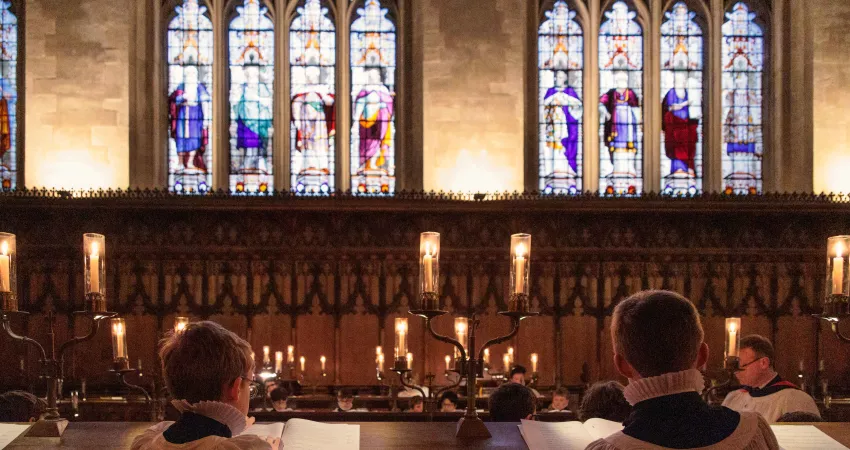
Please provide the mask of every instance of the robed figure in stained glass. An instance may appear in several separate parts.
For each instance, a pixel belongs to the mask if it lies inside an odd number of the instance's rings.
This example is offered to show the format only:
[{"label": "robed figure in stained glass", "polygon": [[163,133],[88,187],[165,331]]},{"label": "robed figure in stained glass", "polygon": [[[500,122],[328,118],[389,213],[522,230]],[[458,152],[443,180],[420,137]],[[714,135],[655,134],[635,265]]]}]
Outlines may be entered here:
[{"label": "robed figure in stained glass", "polygon": [[327,187],[327,177],[330,173],[329,162],[329,153],[331,149],[331,140],[335,134],[335,97],[329,90],[327,85],[320,83],[320,68],[311,65],[305,69],[306,82],[303,86],[303,90],[293,95],[292,102],[292,124],[295,130],[295,151],[300,153],[302,163],[301,174],[311,174],[318,172],[317,176],[325,178],[323,185]]},{"label": "robed figure in stained glass", "polygon": [[388,88],[381,82],[381,71],[377,68],[366,69],[367,83],[356,96],[354,108],[354,117],[358,122],[360,169],[366,171],[386,171],[386,153],[392,148],[393,138],[392,120],[394,111],[394,99]]},{"label": "robed figure in stained glass", "polygon": [[[582,116],[583,107],[578,95],[575,90],[567,85],[567,74],[563,71],[557,71],[555,77],[555,86],[548,89],[544,97],[545,123],[545,128],[547,147],[556,153],[563,153],[574,176],[578,172],[577,157],[578,153],[579,121]],[[547,158],[548,161],[554,161],[554,158]]]},{"label": "robed figure in stained glass", "polygon": [[695,158],[699,137],[698,133],[699,119],[691,117],[690,110],[691,101],[688,94],[686,72],[676,72],[674,76],[674,87],[668,91],[662,102],[662,130],[664,134],[665,155],[671,160],[670,174],[680,174],[693,177],[695,172]]},{"label": "robed figure in stained glass", "polygon": [[724,119],[724,132],[727,144],[726,151],[731,156],[737,154],[752,155],[756,154],[756,127],[754,123],[753,110],[760,107],[760,100],[755,92],[751,91],[749,87],[747,73],[738,73],[735,77],[735,87],[725,93],[725,104],[727,108]]},{"label": "robed figure in stained glass", "polygon": [[168,103],[169,107],[170,137],[174,139],[178,156],[184,169],[196,169],[206,172],[207,168],[204,157],[209,141],[209,130],[205,119],[210,113],[205,107],[211,99],[209,92],[204,84],[199,82],[198,67],[188,65],[183,68],[184,79],[169,96]]},{"label": "robed figure in stained glass", "polygon": [[242,92],[235,106],[236,130],[236,146],[242,153],[241,170],[242,174],[259,174],[268,172],[265,162],[269,152],[270,140],[273,134],[272,92],[267,83],[260,82],[260,66],[255,63],[246,63],[243,67],[245,82],[242,87]]},{"label": "robed figure in stained glass", "polygon": [[637,177],[634,160],[630,155],[636,153],[636,147],[639,137],[638,133],[640,106],[640,99],[634,90],[628,87],[628,73],[624,71],[614,73],[614,88],[609,90],[600,97],[600,116],[604,123],[604,142],[608,149],[611,162],[614,167],[612,175],[616,177]]}]

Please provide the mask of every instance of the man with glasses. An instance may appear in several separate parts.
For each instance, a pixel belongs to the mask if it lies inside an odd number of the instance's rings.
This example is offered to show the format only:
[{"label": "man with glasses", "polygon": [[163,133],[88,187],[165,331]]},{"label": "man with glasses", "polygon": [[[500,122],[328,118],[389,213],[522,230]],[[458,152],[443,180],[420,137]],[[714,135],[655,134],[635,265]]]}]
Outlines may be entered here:
[{"label": "man with glasses", "polygon": [[739,357],[741,370],[736,375],[743,388],[729,393],[723,402],[723,406],[738,411],[752,411],[757,412],[770,422],[774,422],[785,413],[794,412],[806,412],[820,416],[819,411],[813,399],[792,383],[782,379],[774,370],[774,348],[770,341],[761,335],[749,335],[741,339]]}]

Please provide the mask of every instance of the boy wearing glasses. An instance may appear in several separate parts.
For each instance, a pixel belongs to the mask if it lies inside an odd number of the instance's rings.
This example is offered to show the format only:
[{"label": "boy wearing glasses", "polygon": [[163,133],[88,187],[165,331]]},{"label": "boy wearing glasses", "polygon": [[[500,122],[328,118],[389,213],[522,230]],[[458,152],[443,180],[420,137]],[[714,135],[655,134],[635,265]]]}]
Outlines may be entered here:
[{"label": "boy wearing glasses", "polygon": [[722,405],[737,411],[753,411],[759,413],[770,422],[774,422],[785,413],[794,412],[807,412],[820,417],[819,411],[813,399],[806,393],[800,390],[793,383],[783,380],[775,371],[773,365],[775,352],[771,342],[766,338],[759,335],[749,335],[741,339],[741,345],[739,355],[741,371],[737,372],[736,376],[742,385],[742,389],[730,392],[724,400]]},{"label": "boy wearing glasses", "polygon": [[133,440],[132,450],[175,449],[269,450],[279,448],[279,437],[261,437],[250,435],[239,435],[255,421],[247,416],[250,400],[258,391],[258,385],[252,381],[254,368],[250,345],[243,339],[214,322],[204,321],[189,324],[183,331],[169,333],[161,343],[159,355],[163,365],[163,376],[174,406],[182,414],[176,422],[162,422],[150,428]]}]

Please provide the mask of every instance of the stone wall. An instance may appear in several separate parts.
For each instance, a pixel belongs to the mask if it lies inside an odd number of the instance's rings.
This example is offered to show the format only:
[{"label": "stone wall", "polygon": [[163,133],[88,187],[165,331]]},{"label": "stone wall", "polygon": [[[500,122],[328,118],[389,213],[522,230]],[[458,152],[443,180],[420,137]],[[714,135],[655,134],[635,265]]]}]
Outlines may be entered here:
[{"label": "stone wall", "polygon": [[25,173],[27,186],[80,187],[126,187],[129,183],[129,129],[128,116],[130,20],[133,0],[27,0],[26,5],[26,104],[25,127],[26,155]]}]

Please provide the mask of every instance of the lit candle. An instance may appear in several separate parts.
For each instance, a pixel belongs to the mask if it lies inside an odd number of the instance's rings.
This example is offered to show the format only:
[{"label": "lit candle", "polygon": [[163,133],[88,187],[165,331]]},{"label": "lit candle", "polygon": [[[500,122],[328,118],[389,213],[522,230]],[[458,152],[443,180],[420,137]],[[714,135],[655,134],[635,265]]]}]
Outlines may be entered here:
[{"label": "lit candle", "polygon": [[177,316],[179,317],[175,317],[175,323],[174,327],[175,333],[180,332],[182,332],[188,326],[189,322],[189,318],[187,317]]},{"label": "lit candle", "polygon": [[300,359],[300,369],[302,373],[305,372],[305,368],[306,358],[303,356],[301,356]]},{"label": "lit candle", "polygon": [[511,366],[511,362],[510,355],[506,352],[503,356],[504,371],[506,375],[510,372]]},{"label": "lit candle", "polygon": [[9,246],[8,242],[4,240],[0,246],[0,292],[11,292],[10,273],[10,265]]},{"label": "lit candle", "polygon": [[379,354],[377,357],[378,371],[383,372],[384,369],[385,357],[383,354]]},{"label": "lit candle", "polygon": [[490,353],[489,348],[486,348],[484,351],[483,356],[483,360],[485,364],[489,364],[490,362]]},{"label": "lit candle", "polygon": [[408,323],[406,318],[396,318],[395,321],[396,337],[394,358],[397,360],[405,358],[408,348],[407,338],[408,328]]},{"label": "lit candle", "polygon": [[113,356],[114,360],[127,359],[126,329],[124,319],[120,318],[112,318],[112,336]]},{"label": "lit candle", "polygon": [[266,345],[267,346],[263,346],[263,364],[270,364],[270,347]]},{"label": "lit candle", "polygon": [[294,365],[295,361],[294,350],[294,346],[292,345],[288,345],[287,348],[287,363],[291,365]]},{"label": "lit candle", "polygon": [[445,358],[446,368],[447,372],[449,370],[451,370],[451,361],[452,359],[450,355],[446,355]]},{"label": "lit candle", "polygon": [[276,351],[275,354],[275,372],[277,373],[281,373],[282,371],[283,359],[283,352],[281,351]]},{"label": "lit candle", "polygon": [[526,253],[526,248],[524,244],[520,242],[515,249],[515,281],[516,279],[515,288],[515,293],[524,293],[524,276],[526,261],[525,255]]},{"label": "lit candle", "polygon": [[90,292],[99,293],[100,291],[100,272],[99,263],[100,259],[98,241],[91,242],[90,261]]},{"label": "lit candle", "polygon": [[466,317],[456,317],[455,320],[455,327],[456,337],[463,347],[466,348],[467,342],[468,320]]},{"label": "lit candle", "polygon": [[532,369],[532,373],[536,373],[538,370],[537,371],[538,363],[538,354],[536,353],[532,353],[530,354],[530,358]]},{"label": "lit candle", "polygon": [[383,346],[376,346],[376,358],[381,355],[383,354],[382,347]]},{"label": "lit candle", "polygon": [[738,336],[740,331],[740,318],[726,318],[726,324],[728,335],[728,342],[726,356],[729,357],[737,357],[739,350],[738,348],[739,340]]},{"label": "lit candle", "polygon": [[322,373],[324,373],[326,369],[326,358],[323,354],[320,358],[321,369]]},{"label": "lit candle", "polygon": [[407,365],[407,369],[412,370],[413,364],[413,354],[409,352],[406,355]]},{"label": "lit candle", "polygon": [[511,347],[508,347],[508,354],[510,358],[510,362],[513,363],[514,361],[514,349],[511,345]]},{"label": "lit candle", "polygon": [[424,292],[434,292],[433,283],[433,259],[430,242],[426,242],[426,252],[423,257],[424,275]]},{"label": "lit candle", "polygon": [[832,282],[832,294],[843,294],[844,269],[843,246],[841,241],[838,241],[834,247],[834,250],[836,255],[833,259]]}]

